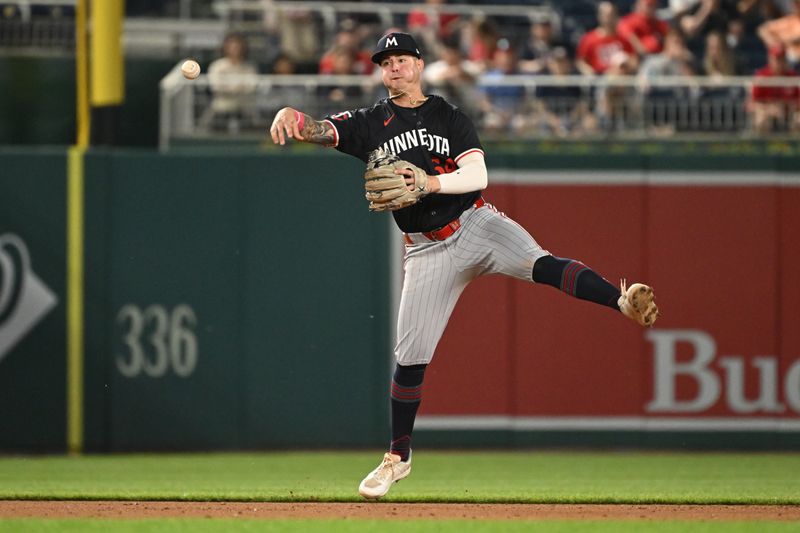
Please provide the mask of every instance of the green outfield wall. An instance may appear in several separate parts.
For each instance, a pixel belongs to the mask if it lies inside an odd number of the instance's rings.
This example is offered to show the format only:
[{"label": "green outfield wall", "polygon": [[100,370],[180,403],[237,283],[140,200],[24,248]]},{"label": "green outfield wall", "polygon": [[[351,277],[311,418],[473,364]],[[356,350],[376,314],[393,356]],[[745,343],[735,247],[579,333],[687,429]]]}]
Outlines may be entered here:
[{"label": "green outfield wall", "polygon": [[[132,151],[89,151],[83,159],[83,311],[78,318],[83,337],[81,394],[67,378],[68,256],[68,178],[66,149],[0,149],[0,450],[34,452],[66,450],[69,398],[80,397],[81,450],[96,451],[362,447],[383,445],[388,434],[388,382],[395,302],[391,263],[394,227],[388,215],[369,214],[362,195],[361,162],[331,151],[244,154]],[[652,375],[651,342],[609,313],[594,318],[592,306],[570,302],[556,291],[541,294],[542,304],[528,310],[520,284],[494,278],[467,290],[443,342],[448,354],[432,366],[417,442],[433,445],[561,446],[574,445],[665,447],[798,448],[796,375],[798,342],[791,329],[797,284],[788,267],[796,253],[800,188],[785,192],[773,175],[795,175],[800,159],[776,156],[672,157],[613,155],[592,158],[510,154],[488,158],[503,178],[486,194],[565,253],[574,249],[582,259],[614,274],[627,253],[637,258],[631,275],[650,275],[668,289],[661,345],[669,331],[704,331],[718,341],[720,353],[750,358],[741,365],[726,355],[719,368],[720,398],[707,412],[725,432],[692,430],[684,435],[671,416],[648,428],[651,413],[636,411],[649,402],[650,384],[634,389],[635,402],[621,397],[621,386]],[[701,318],[734,308],[715,292],[707,314],[693,309],[694,323],[677,311],[692,301],[679,287],[697,285],[689,269],[678,280],[665,251],[660,265],[640,249],[645,231],[636,217],[657,210],[657,233],[675,249],[693,228],[686,217],[719,198],[714,217],[735,211],[726,207],[758,201],[738,227],[767,227],[763,240],[777,239],[768,258],[770,288],[765,293],[775,314],[758,318],[766,334],[729,336],[723,319],[706,325]],[[783,412],[740,415],[726,404],[725,369],[744,369],[742,404],[754,399],[765,382],[757,373],[774,359],[780,380],[774,401],[785,404]],[[607,333],[609,346],[630,347],[633,358],[618,353],[615,360],[556,350],[559,327],[569,327],[571,319]],[[624,175],[751,174],[767,181],[716,192],[707,184],[658,185],[658,192]],[[536,382],[556,384],[559,392],[575,390],[574,413],[558,411],[567,403],[537,401]],[[605,215],[582,230],[551,222],[571,205],[579,222],[592,206]],[[572,376],[587,381],[591,375],[620,380],[615,393],[572,385]],[[697,192],[704,199],[678,209],[681,219],[669,225],[669,210]],[[524,351],[547,336],[550,348],[533,359]],[[590,179],[578,189],[563,190],[557,179]],[[694,395],[689,375],[680,377],[676,394]],[[615,186],[590,180],[623,176]],[[586,426],[561,423],[576,414]],[[618,216],[624,206],[637,212],[628,218]],[[517,181],[518,174],[536,177],[532,182]],[[609,232],[600,239],[589,232],[598,229]],[[569,328],[572,344],[584,342]],[[774,209],[759,220],[752,212]],[[686,241],[702,248],[701,236]],[[740,420],[749,430],[736,432]]]},{"label": "green outfield wall", "polygon": [[66,346],[65,341],[66,249],[65,232],[66,210],[66,151],[5,151],[0,148],[0,448],[16,450],[59,450],[65,447],[66,418]]},{"label": "green outfield wall", "polygon": [[[359,166],[343,156],[325,159],[278,157],[161,156],[150,153],[95,153],[85,157],[84,450],[217,449],[298,446],[319,447],[375,445],[385,437],[387,405],[384,392],[389,365],[386,249],[389,231],[388,218],[371,216],[362,201]],[[65,443],[65,312],[66,160],[63,153],[0,153],[0,235],[17,235],[30,251],[32,267],[59,301],[0,361],[0,448],[16,450],[59,450]],[[2,272],[6,317],[20,299],[11,273],[22,270],[19,260]]]}]

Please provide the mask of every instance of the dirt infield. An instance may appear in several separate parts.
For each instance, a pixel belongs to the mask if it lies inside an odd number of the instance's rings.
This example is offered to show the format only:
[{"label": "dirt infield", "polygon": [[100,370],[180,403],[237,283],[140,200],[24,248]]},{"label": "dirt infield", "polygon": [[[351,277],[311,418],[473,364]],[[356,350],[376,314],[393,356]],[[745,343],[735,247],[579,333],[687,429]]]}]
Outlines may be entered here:
[{"label": "dirt infield", "polygon": [[100,518],[123,519],[175,517],[182,518],[320,519],[430,519],[547,520],[637,520],[651,521],[672,520],[733,520],[756,521],[765,520],[800,521],[800,506],[736,505],[647,505],[535,504],[448,504],[360,503],[170,502],[80,501],[0,501],[0,518]]}]

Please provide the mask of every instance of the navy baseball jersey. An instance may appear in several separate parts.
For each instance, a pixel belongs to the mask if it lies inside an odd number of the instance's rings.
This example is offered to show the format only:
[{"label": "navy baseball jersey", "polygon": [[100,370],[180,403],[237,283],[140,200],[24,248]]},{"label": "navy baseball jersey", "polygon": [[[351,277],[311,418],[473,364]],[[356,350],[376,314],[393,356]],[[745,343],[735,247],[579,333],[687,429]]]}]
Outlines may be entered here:
[{"label": "navy baseball jersey", "polygon": [[[406,108],[395,105],[389,98],[381,100],[371,107],[348,111],[325,117],[333,126],[336,134],[334,145],[338,150],[367,162],[369,152],[380,147],[423,169],[431,176],[456,171],[459,159],[475,151],[484,153],[473,124],[470,119],[457,108],[438,96],[430,96],[420,107]],[[398,226],[404,233],[425,232],[438,229],[457,218],[480,197],[480,190],[463,194],[429,194],[414,205],[392,212]]]}]

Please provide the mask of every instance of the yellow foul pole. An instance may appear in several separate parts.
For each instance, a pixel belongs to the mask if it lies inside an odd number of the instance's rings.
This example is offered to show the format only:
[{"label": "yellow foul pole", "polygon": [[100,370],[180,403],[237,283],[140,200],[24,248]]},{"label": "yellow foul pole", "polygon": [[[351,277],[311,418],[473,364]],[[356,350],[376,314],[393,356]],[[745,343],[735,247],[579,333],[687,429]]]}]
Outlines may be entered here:
[{"label": "yellow foul pole", "polygon": [[76,145],[81,148],[85,148],[89,145],[90,133],[89,85],[88,29],[87,25],[88,15],[88,0],[77,0],[76,7],[75,37],[76,45],[75,55],[76,59],[76,89],[77,101],[76,114],[77,132]]},{"label": "yellow foul pole", "polygon": [[[67,414],[67,448],[70,453],[82,453],[84,444],[84,202],[84,156],[92,138],[91,120],[93,109],[102,117],[122,105],[124,98],[124,65],[122,49],[122,37],[124,13],[124,0],[76,0],[76,143],[68,152],[67,185]],[[97,129],[100,136],[114,134]],[[91,40],[89,29],[91,19]]]},{"label": "yellow foul pole", "polygon": [[70,453],[77,454],[82,453],[84,436],[83,398],[84,385],[83,381],[84,371],[83,305],[84,277],[83,269],[84,197],[84,148],[80,146],[72,146],[68,154],[67,219],[67,248],[68,252],[67,263],[67,448]]},{"label": "yellow foul pole", "polygon": [[122,104],[124,99],[124,66],[122,44],[122,38],[124,11],[124,0],[93,0],[91,14],[92,31],[90,44],[91,62],[91,89],[90,102],[93,107],[118,106]]},{"label": "yellow foul pole", "polygon": [[91,126],[89,72],[89,41],[88,30],[89,0],[77,0],[75,21],[76,103],[76,143],[68,150],[67,181],[67,361],[66,389],[67,449],[69,453],[78,454],[83,451],[84,431],[83,412],[84,370],[83,315],[83,240],[84,154],[90,143]]}]

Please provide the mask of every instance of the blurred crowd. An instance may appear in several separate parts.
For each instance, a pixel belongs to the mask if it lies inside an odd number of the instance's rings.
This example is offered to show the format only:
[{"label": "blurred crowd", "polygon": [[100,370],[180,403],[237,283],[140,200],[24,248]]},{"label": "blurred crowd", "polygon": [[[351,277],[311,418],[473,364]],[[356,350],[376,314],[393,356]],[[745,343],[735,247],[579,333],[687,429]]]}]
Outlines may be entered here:
[{"label": "blurred crowd", "polygon": [[[561,136],[625,130],[642,121],[665,135],[683,129],[731,129],[755,132],[796,131],[800,128],[797,85],[758,84],[763,78],[794,77],[800,64],[800,0],[480,0],[418,0],[412,10],[395,10],[391,29],[376,12],[335,10],[335,16],[299,6],[281,10],[274,0],[260,0],[256,31],[248,30],[227,36],[221,56],[207,68],[215,94],[212,115],[225,117],[227,128],[241,111],[240,95],[253,88],[245,83],[235,89],[223,80],[236,73],[362,75],[379,89],[379,80],[370,59],[371,48],[385,31],[409,31],[422,43],[427,91],[444,95],[476,117],[484,131],[512,132],[533,131]],[[366,105],[375,94],[368,87],[320,83],[318,98],[331,104],[324,112]],[[177,13],[187,3],[176,0],[130,0],[126,3],[128,16],[157,16],[167,8]],[[510,83],[514,75],[555,77],[580,74],[584,83]],[[705,79],[701,88],[664,85],[663,79],[673,76]],[[730,76],[753,77],[751,85],[709,86],[708,81]],[[519,7],[507,15],[485,15],[478,5]],[[212,16],[220,3],[213,0],[196,0],[191,6]],[[296,99],[298,94],[276,91],[275,98]],[[635,85],[609,82],[620,78],[637,80]],[[257,54],[247,54],[253,42],[260,43]],[[404,4],[398,0],[383,0],[382,4]],[[704,120],[686,118],[703,112]]]},{"label": "blurred crowd", "polygon": [[[783,85],[761,81],[773,77],[796,77],[800,61],[800,0],[483,0],[425,0],[409,9],[391,9],[393,28],[375,11],[338,9],[336,0],[328,2],[333,10],[323,11],[271,0],[253,2],[259,8],[228,22],[237,31],[225,37],[219,56],[207,64],[212,100],[202,120],[211,128],[234,130],[261,125],[265,102],[254,105],[251,97],[256,85],[243,77],[258,74],[321,74],[315,99],[328,105],[315,111],[326,113],[365,105],[380,92],[379,76],[370,60],[372,46],[387,31],[407,31],[415,35],[423,48],[426,90],[444,95],[475,117],[484,131],[503,133],[534,132],[561,137],[632,130],[646,123],[651,131],[667,135],[679,131],[723,130],[759,133],[800,131],[798,84]],[[127,0],[127,17],[174,17],[191,6],[191,16],[221,17],[220,7],[231,6],[217,0]],[[275,86],[270,100],[301,104],[300,93]],[[26,17],[18,2],[0,2],[3,21]],[[323,82],[331,75],[361,75],[369,82],[362,86]],[[752,84],[709,85],[709,81],[731,76],[752,76]],[[665,85],[664,78],[675,76],[706,80],[698,89],[687,84]],[[40,16],[63,19],[74,13],[58,4]],[[408,4],[397,0],[383,0],[382,5]],[[531,81],[571,76],[559,82]],[[527,83],[515,83],[516,75],[528,77]],[[33,6],[28,14],[35,18],[40,8]],[[485,10],[480,5],[515,9]]]},{"label": "blurred crowd", "polygon": [[[477,118],[484,131],[500,133],[534,131],[564,137],[623,130],[644,117],[653,130],[669,134],[684,128],[699,128],[677,119],[689,103],[713,117],[702,128],[746,128],[755,132],[794,131],[800,126],[797,86],[726,86],[689,90],[685,84],[673,87],[652,82],[667,76],[702,76],[712,79],[730,76],[794,77],[800,61],[800,0],[653,0],[553,2],[539,5],[536,17],[469,16],[448,11],[447,0],[428,0],[402,17],[394,28],[383,28],[369,15],[343,15],[330,39],[323,39],[318,14],[308,10],[270,10],[265,0],[264,27],[274,42],[270,59],[253,62],[246,55],[246,39],[243,35],[228,36],[224,56],[210,65],[209,74],[213,77],[218,70],[251,72],[257,69],[274,74],[370,75],[377,84],[377,75],[370,60],[372,46],[385,31],[409,31],[421,41],[426,65],[423,77],[429,91],[442,94]],[[318,96],[331,103],[330,111],[368,105],[364,87],[322,86]],[[637,79],[636,85],[607,83],[509,84],[510,75],[603,77]],[[224,108],[234,97],[221,93]],[[242,41],[240,46],[230,47],[230,39]]]}]

